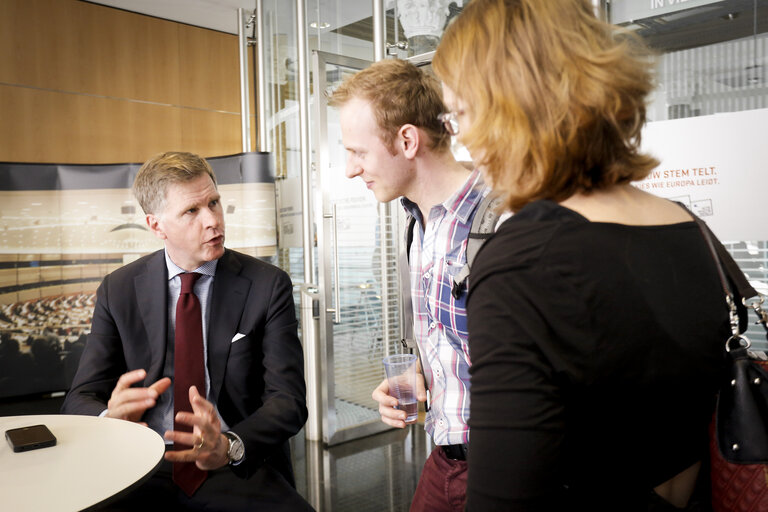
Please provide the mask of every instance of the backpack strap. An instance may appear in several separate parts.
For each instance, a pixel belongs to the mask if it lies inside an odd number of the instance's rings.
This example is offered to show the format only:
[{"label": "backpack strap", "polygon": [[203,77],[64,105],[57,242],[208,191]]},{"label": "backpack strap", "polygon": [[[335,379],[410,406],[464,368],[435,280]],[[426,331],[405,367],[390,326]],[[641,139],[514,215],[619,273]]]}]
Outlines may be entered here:
[{"label": "backpack strap", "polygon": [[425,405],[425,410],[429,412],[431,397],[430,391],[423,368],[423,363],[419,349],[414,334],[413,325],[413,314],[411,292],[409,262],[410,248],[412,244],[416,220],[413,216],[409,215],[407,220],[405,249],[400,251],[398,265],[400,281],[401,301],[401,331],[402,335],[401,342],[404,350],[413,350],[418,358],[425,389],[427,393],[427,401]]},{"label": "backpack strap", "polygon": [[406,237],[405,256],[406,260],[405,261],[407,265],[409,261],[410,250],[413,240],[413,236],[416,222],[416,218],[409,214],[407,220]]},{"label": "backpack strap", "polygon": [[490,192],[480,203],[477,208],[470,230],[467,241],[467,250],[466,248],[467,262],[465,265],[454,278],[451,292],[454,298],[458,299],[462,291],[465,287],[467,279],[470,273],[471,266],[480,248],[489,237],[494,233],[499,217],[497,210],[503,198]]},{"label": "backpack strap", "polygon": [[415,227],[416,220],[413,216],[409,215],[407,220],[405,249],[400,251],[398,268],[400,277],[402,337],[401,342],[404,349],[412,349],[417,348],[413,332],[413,314],[411,298],[411,292],[409,262],[410,249],[413,239],[413,231]]}]

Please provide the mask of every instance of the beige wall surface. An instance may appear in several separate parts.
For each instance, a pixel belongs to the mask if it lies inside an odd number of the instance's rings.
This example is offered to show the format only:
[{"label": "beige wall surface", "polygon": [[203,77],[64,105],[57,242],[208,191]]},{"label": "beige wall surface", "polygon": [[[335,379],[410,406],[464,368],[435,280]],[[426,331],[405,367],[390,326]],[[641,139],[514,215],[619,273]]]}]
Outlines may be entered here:
[{"label": "beige wall surface", "polygon": [[141,162],[161,151],[174,150],[192,151],[207,157],[241,153],[239,64],[237,36],[200,28],[76,0],[1,0],[0,8],[0,161],[54,163],[98,163]]}]

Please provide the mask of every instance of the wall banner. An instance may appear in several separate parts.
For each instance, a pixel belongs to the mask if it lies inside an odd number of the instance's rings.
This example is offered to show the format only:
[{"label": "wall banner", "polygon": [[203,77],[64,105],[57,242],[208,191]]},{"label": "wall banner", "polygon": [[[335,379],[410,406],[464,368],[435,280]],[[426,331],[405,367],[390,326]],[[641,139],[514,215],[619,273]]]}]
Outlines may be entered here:
[{"label": "wall banner", "polygon": [[[164,244],[148,230],[143,212],[133,196],[131,187],[140,164],[89,165],[0,163],[0,398],[64,391],[69,388],[84,347],[94,308],[95,290],[106,274],[146,253],[162,248]],[[226,246],[259,257],[270,257],[276,250],[275,182],[272,157],[269,153],[244,153],[207,159],[216,173],[226,225]]]},{"label": "wall banner", "polygon": [[768,217],[765,205],[768,192],[768,143],[765,135],[768,124],[768,108],[747,111],[648,123],[643,131],[642,150],[655,156],[662,163],[644,180],[634,184],[640,188],[660,196],[682,202],[705,221],[721,241],[745,241],[768,240]]}]

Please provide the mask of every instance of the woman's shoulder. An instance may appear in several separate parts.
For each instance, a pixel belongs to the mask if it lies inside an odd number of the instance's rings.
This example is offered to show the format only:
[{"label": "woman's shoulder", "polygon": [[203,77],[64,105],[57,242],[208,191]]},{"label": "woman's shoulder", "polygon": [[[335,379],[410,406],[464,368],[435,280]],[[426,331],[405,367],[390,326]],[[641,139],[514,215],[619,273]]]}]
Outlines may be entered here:
[{"label": "woman's shoulder", "polygon": [[588,222],[575,212],[548,200],[540,200],[528,204],[518,212],[504,221],[482,247],[472,268],[472,280],[477,283],[485,274],[526,266],[539,260],[544,252],[560,230]]},{"label": "woman's shoulder", "polygon": [[544,223],[549,223],[558,224],[571,222],[576,223],[584,223],[588,222],[583,216],[571,209],[566,208],[551,200],[541,199],[528,204],[515,214],[507,218],[499,227],[497,231],[501,231],[501,228],[514,229],[515,227],[535,225],[541,228]]},{"label": "woman's shoulder", "polygon": [[560,228],[589,223],[586,219],[574,211],[563,207],[557,203],[549,200],[539,200],[528,204],[518,212],[508,218],[498,226],[496,232],[488,241],[487,245],[510,245],[509,249],[515,254],[519,251],[526,253],[535,247],[542,247]]}]

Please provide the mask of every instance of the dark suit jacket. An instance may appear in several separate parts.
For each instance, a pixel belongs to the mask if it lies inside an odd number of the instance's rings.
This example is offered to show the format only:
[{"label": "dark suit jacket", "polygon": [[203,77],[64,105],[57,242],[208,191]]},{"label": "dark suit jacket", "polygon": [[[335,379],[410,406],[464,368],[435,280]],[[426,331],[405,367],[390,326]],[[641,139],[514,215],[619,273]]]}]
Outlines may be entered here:
[{"label": "dark suit jacket", "polygon": [[[293,483],[287,440],[300,430],[307,418],[302,348],[297,335],[297,323],[290,278],[282,270],[249,256],[227,250],[218,263],[212,289],[208,327],[207,347],[211,392],[222,417],[233,431],[241,437],[245,445],[246,459],[233,469],[240,477],[248,477],[264,463],[270,464]],[[164,253],[161,249],[107,275],[99,287],[91,329],[72,387],[63,404],[62,412],[70,414],[98,415],[104,410],[119,377],[125,372],[142,368],[147,371],[146,380],[137,386],[146,386],[161,378],[165,362],[167,337],[167,271]],[[238,332],[246,337],[231,341]]]}]

